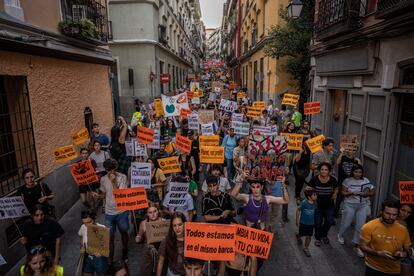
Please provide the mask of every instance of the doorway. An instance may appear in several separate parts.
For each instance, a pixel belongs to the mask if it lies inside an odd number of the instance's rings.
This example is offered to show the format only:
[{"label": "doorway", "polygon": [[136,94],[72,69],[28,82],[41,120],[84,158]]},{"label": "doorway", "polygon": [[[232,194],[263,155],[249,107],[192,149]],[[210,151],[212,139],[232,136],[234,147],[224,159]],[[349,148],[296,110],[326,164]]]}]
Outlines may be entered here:
[{"label": "doorway", "polygon": [[347,118],[349,110],[349,99],[347,90],[331,89],[329,90],[331,97],[331,107],[330,116],[331,114],[330,127],[328,133],[325,133],[335,140],[335,148],[339,149],[339,144],[341,135],[346,133],[347,122]]}]

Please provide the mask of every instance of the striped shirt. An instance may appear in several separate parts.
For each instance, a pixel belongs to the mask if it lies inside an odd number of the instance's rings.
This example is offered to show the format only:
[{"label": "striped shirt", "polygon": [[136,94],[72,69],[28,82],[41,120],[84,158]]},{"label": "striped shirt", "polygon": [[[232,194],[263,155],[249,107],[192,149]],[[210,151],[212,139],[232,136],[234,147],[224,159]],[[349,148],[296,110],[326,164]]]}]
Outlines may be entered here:
[{"label": "striped shirt", "polygon": [[317,194],[317,200],[318,208],[324,209],[325,208],[329,208],[334,206],[334,201],[332,200],[332,196],[334,192],[337,187],[338,186],[337,181],[333,176],[329,176],[329,180],[325,183],[322,183],[319,178],[319,176],[314,176],[311,180],[308,185],[309,186],[315,189]]}]

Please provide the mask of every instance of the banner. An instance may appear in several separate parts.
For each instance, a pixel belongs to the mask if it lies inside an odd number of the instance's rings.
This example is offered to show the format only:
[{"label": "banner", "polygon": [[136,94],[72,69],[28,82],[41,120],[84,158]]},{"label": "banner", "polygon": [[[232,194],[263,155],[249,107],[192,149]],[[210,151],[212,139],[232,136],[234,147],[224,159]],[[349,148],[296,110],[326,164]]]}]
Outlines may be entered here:
[{"label": "banner", "polygon": [[89,133],[87,128],[83,128],[73,134],[72,136],[73,142],[74,145],[78,145],[88,141],[89,139]]},{"label": "banner", "polygon": [[142,144],[152,144],[154,140],[154,130],[152,129],[140,126],[138,126],[137,129],[137,141]]},{"label": "banner", "polygon": [[281,133],[282,136],[287,136],[289,140],[288,141],[288,150],[293,150],[300,151],[302,148],[302,144],[304,135],[302,134],[285,133]]},{"label": "banner", "polygon": [[191,148],[192,140],[185,137],[177,133],[175,143],[177,147],[178,148],[184,152],[186,153],[190,153],[191,152]]},{"label": "banner", "polygon": [[211,123],[215,121],[214,110],[200,110],[199,113],[199,120],[200,124],[204,124]]},{"label": "banner", "polygon": [[236,241],[236,252],[240,253],[244,255],[249,256],[256,257],[264,259],[268,259],[273,239],[273,233],[241,225],[235,224],[236,229],[236,233],[235,237]]},{"label": "banner", "polygon": [[0,198],[0,219],[17,218],[26,216],[30,216],[30,214],[24,203],[23,198],[20,196],[14,196],[12,197],[4,197]]},{"label": "banner", "polygon": [[214,130],[213,123],[208,123],[206,124],[201,124],[201,131],[202,135],[206,136],[210,136],[214,135]]},{"label": "banner", "polygon": [[193,112],[187,117],[188,119],[188,126],[190,130],[196,130],[198,131],[200,127],[199,120],[199,114],[194,112]]},{"label": "banner", "polygon": [[181,115],[180,114],[180,109],[185,109],[189,110],[190,109],[188,104],[187,93],[184,92],[175,96],[170,97],[168,96],[162,95],[162,101],[163,107],[165,114],[166,117],[177,116]]},{"label": "banner", "polygon": [[169,229],[170,225],[170,220],[160,220],[156,221],[150,221],[145,224],[146,228],[145,230],[146,242],[148,244],[152,244],[158,242],[162,242],[168,234]]},{"label": "banner", "polygon": [[77,154],[73,145],[69,145],[69,146],[60,147],[55,149],[54,152],[54,156],[55,162],[63,163],[74,159],[77,158]]},{"label": "banner", "polygon": [[322,135],[320,135],[313,138],[309,139],[305,142],[308,146],[311,152],[314,154],[321,150],[322,150],[322,143],[325,139],[326,138]]},{"label": "banner", "polygon": [[247,117],[253,117],[251,118],[260,117],[262,114],[262,110],[264,109],[252,107],[248,107],[247,113]]},{"label": "banner", "polygon": [[232,261],[235,257],[235,235],[236,227],[233,225],[227,225],[208,223],[200,223],[186,222],[185,225],[184,252],[185,257],[195,258],[210,261]]},{"label": "banner", "polygon": [[147,148],[150,149],[159,149],[160,147],[160,130],[158,129],[154,129],[154,140],[152,144],[147,145]]},{"label": "banner", "polygon": [[287,105],[296,106],[299,100],[300,96],[297,94],[295,94],[285,93],[283,97],[282,104],[283,105]]},{"label": "banner", "polygon": [[401,181],[399,182],[400,194],[400,203],[403,204],[414,204],[414,181]]},{"label": "banner", "polygon": [[165,201],[167,202],[167,206],[176,207],[181,207],[185,205],[186,203],[186,196],[188,192],[189,187],[189,183],[174,182],[170,182],[169,185],[169,192],[167,193]]},{"label": "banner", "polygon": [[232,114],[237,108],[237,102],[224,99],[221,99],[220,104],[219,111],[220,109],[221,116],[222,116],[227,113],[228,114]]},{"label": "banner", "polygon": [[151,165],[150,163],[146,163],[132,162],[131,165],[131,186],[132,188],[139,187],[143,187],[146,189],[150,189],[151,187]]},{"label": "banner", "polygon": [[200,145],[200,162],[210,164],[208,163],[217,164],[223,164],[224,162],[224,147],[218,146],[207,146],[201,147]]},{"label": "banner", "polygon": [[232,129],[233,127],[236,135],[245,136],[249,135],[250,129],[250,123],[248,122],[243,122],[233,121],[232,124]]},{"label": "banner", "polygon": [[178,161],[178,157],[176,156],[172,156],[174,157],[170,157],[159,159],[157,160],[160,167],[164,174],[167,174],[177,172],[181,172],[181,168]]},{"label": "banner", "polygon": [[165,114],[164,111],[162,103],[162,100],[160,99],[154,99],[154,105],[155,113],[156,117],[160,117],[164,115]]},{"label": "banner", "polygon": [[304,103],[304,113],[305,115],[316,114],[320,113],[320,101],[315,101],[317,102],[310,102]]},{"label": "banner", "polygon": [[149,205],[144,187],[136,187],[138,188],[117,189],[113,189],[113,193],[115,200],[117,210],[131,211],[135,210],[148,208]]},{"label": "banner", "polygon": [[86,161],[76,163],[69,166],[70,171],[74,179],[75,183],[79,186],[84,185],[88,185],[99,181],[99,179],[94,169],[90,160],[84,160]]},{"label": "banner", "polygon": [[86,224],[87,230],[87,236],[88,242],[86,250],[87,253],[91,255],[100,255],[105,257],[109,257],[110,245],[110,229],[104,226],[99,226],[91,224]]},{"label": "banner", "polygon": [[259,108],[263,110],[265,109],[265,102],[263,101],[255,101],[252,106],[256,108]]},{"label": "banner", "polygon": [[180,117],[183,118],[187,118],[189,114],[193,113],[192,112],[191,110],[183,109],[181,109],[180,112]]},{"label": "banner", "polygon": [[125,141],[125,145],[126,151],[127,156],[142,157],[147,157],[147,145],[139,143],[138,142],[137,140],[128,140],[130,141]]},{"label": "banner", "polygon": [[340,136],[340,148],[344,148],[346,151],[355,152],[358,150],[358,144],[359,146],[358,140],[358,136],[356,135],[349,134],[345,134]]},{"label": "banner", "polygon": [[212,135],[210,136],[199,136],[199,141],[200,147],[211,146],[219,146],[219,135]]}]

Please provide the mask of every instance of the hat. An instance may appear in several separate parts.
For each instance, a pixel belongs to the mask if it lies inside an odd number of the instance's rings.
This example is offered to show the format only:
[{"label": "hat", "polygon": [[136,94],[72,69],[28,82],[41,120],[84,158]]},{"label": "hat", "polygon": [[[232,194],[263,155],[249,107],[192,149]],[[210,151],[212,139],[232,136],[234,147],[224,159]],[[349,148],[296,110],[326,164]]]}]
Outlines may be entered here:
[{"label": "hat", "polygon": [[247,183],[248,181],[249,185],[256,184],[265,185],[266,183],[266,182],[264,179],[260,178],[249,178],[248,180],[247,178]]}]

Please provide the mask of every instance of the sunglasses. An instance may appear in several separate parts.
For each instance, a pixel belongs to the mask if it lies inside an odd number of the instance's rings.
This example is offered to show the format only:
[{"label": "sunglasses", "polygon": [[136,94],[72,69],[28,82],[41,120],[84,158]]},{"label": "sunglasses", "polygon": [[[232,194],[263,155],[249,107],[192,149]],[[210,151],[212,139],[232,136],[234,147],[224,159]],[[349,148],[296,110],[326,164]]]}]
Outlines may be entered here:
[{"label": "sunglasses", "polygon": [[35,247],[29,250],[30,255],[34,255],[46,253],[45,252],[48,250],[44,247]]}]

